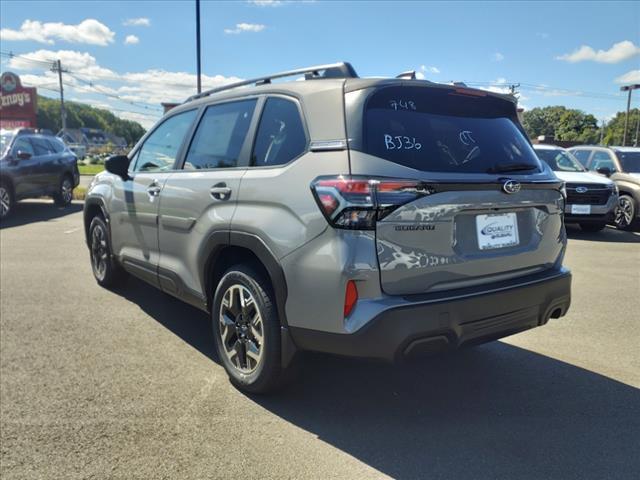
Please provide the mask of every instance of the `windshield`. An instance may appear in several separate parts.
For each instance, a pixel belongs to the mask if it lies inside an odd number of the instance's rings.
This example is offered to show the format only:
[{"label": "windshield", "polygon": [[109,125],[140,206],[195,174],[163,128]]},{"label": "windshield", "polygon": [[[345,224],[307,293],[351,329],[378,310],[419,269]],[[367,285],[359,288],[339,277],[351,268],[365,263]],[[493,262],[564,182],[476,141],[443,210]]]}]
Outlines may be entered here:
[{"label": "windshield", "polygon": [[640,173],[640,151],[636,151],[626,152],[616,151],[617,155],[620,161],[623,171],[629,173]]},{"label": "windshield", "polygon": [[0,154],[4,155],[6,151],[10,145],[13,137],[13,134],[9,133],[4,133],[4,132],[0,134]]},{"label": "windshield", "polygon": [[515,111],[513,104],[506,100],[467,90],[402,86],[382,88],[373,94],[366,103],[363,127],[363,148],[365,152],[413,169],[436,172],[478,173],[521,172],[532,173],[540,170],[540,163],[526,138],[514,119]]},{"label": "windshield", "polygon": [[560,172],[582,172],[586,171],[573,155],[561,149],[536,149],[536,152],[539,158],[549,165],[552,170]]}]

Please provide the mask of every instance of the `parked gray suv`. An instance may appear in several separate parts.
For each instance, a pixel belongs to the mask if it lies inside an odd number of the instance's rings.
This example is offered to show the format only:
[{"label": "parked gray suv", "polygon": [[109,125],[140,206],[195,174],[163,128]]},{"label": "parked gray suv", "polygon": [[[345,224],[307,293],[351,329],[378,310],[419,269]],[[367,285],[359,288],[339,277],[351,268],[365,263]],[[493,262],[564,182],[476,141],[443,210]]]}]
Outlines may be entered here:
[{"label": "parked gray suv", "polygon": [[[263,392],[280,385],[291,370],[297,351],[310,350],[353,356],[392,360],[488,341],[532,328],[564,315],[569,308],[571,275],[562,265],[566,244],[563,214],[565,200],[563,184],[536,156],[519,122],[513,98],[478,90],[406,78],[361,80],[348,62],[301,69],[230,85],[194,96],[170,112],[140,140],[127,157],[111,157],[89,188],[83,213],[93,273],[101,286],[115,286],[127,272],[211,314],[218,355],[232,382],[244,391]],[[272,82],[278,78],[304,75],[304,81]]]}]

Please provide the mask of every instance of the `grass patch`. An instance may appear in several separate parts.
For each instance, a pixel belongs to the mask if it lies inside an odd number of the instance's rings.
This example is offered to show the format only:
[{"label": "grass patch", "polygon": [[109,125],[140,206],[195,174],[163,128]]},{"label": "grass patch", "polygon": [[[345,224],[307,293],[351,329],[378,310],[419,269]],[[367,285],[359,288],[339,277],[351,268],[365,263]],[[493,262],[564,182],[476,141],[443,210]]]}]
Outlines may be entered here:
[{"label": "grass patch", "polygon": [[99,165],[95,164],[97,165],[78,165],[79,173],[82,175],[94,175],[103,171],[104,171],[104,165]]},{"label": "grass patch", "polygon": [[79,186],[73,190],[73,199],[76,200],[85,200],[85,199],[87,192],[87,188]]}]

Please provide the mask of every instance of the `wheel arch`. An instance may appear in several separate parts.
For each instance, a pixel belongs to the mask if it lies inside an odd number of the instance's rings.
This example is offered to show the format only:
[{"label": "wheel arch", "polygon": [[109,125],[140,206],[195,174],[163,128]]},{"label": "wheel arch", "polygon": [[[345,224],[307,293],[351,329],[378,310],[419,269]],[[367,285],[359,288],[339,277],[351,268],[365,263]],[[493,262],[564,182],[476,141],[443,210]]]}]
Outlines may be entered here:
[{"label": "wheel arch", "polygon": [[0,173],[0,183],[4,184],[4,185],[8,186],[11,191],[11,192],[15,197],[15,188],[14,183],[11,177],[12,176],[7,175],[3,173]]},{"label": "wheel arch", "polygon": [[201,254],[201,264],[200,278],[207,304],[207,308],[211,311],[214,290],[225,271],[234,264],[243,263],[248,264],[257,269],[270,283],[275,299],[278,316],[282,325],[287,326],[285,307],[287,292],[286,279],[282,267],[266,244],[257,235],[236,231],[228,232],[214,232],[209,238]]},{"label": "wheel arch", "polygon": [[102,199],[98,197],[90,197],[85,200],[85,203],[83,213],[83,217],[85,236],[85,240],[88,246],[89,238],[89,230],[92,219],[97,215],[100,215],[104,218],[108,228],[110,229],[109,218],[106,208]]}]

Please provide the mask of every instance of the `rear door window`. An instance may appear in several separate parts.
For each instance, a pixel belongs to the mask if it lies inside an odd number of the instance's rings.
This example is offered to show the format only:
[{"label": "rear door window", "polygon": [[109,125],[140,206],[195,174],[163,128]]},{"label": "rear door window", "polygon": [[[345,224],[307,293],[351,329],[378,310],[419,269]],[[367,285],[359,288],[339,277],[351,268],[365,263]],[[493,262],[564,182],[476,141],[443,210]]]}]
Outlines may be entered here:
[{"label": "rear door window", "polygon": [[540,162],[523,133],[514,120],[515,108],[509,101],[475,92],[471,94],[455,89],[441,89],[405,86],[383,88],[372,94],[365,106],[363,130],[363,148],[365,152],[413,169],[425,171],[467,173],[534,172],[540,170]]},{"label": "rear door window", "polygon": [[37,137],[31,137],[31,142],[33,145],[36,156],[45,156],[54,153],[53,147],[49,143],[46,139]]},{"label": "rear door window", "polygon": [[239,157],[246,138],[257,100],[252,99],[244,101],[226,103],[208,107],[199,124],[187,154],[183,169],[188,170],[222,168],[229,168],[238,166]]}]

